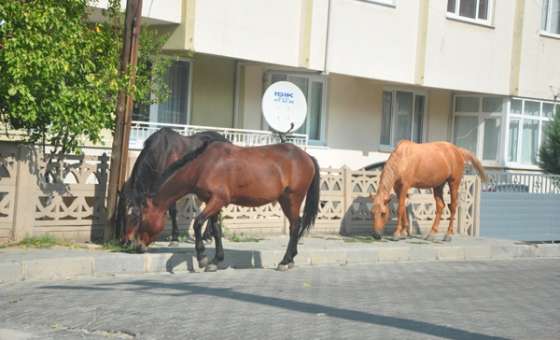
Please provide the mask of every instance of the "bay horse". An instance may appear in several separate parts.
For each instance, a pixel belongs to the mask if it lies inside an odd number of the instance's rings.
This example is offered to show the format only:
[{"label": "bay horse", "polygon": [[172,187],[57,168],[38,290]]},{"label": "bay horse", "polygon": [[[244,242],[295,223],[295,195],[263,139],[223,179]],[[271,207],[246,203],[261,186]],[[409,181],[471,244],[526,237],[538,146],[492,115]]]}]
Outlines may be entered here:
[{"label": "bay horse", "polygon": [[[123,235],[127,220],[133,220],[139,216],[139,210],[144,197],[152,192],[157,181],[168,166],[179,159],[184,155],[197,149],[207,141],[214,141],[229,142],[223,135],[213,131],[206,131],[187,136],[181,135],[170,128],[164,127],[154,133],[144,142],[144,146],[136,160],[130,175],[118,197],[117,209],[114,220],[116,225],[117,235]],[[177,220],[177,209],[174,201],[169,208],[169,213],[172,223],[172,229],[171,240],[172,244],[178,241],[179,234]],[[213,225],[206,229],[204,240],[212,236]]]},{"label": "bay horse", "polygon": [[[208,219],[215,220],[223,207],[232,204],[249,207],[254,207],[278,201],[290,224],[290,238],[285,254],[277,269],[283,271],[293,267],[299,238],[314,224],[319,208],[320,182],[320,171],[317,160],[295,145],[286,143],[253,147],[241,147],[226,143],[210,141],[171,165],[164,173],[152,193],[145,199],[139,223],[135,225],[128,224],[124,241],[131,241],[141,251],[146,249],[149,244],[155,240],[164,227],[164,215],[169,206],[179,198],[187,194],[193,193],[206,203],[205,208],[195,219],[194,226],[196,255],[200,267],[210,271],[215,271],[219,262],[223,261],[224,257],[221,235],[215,235],[216,251],[214,259],[209,263],[201,237],[201,226]],[[305,197],[305,204],[302,217],[300,219],[300,208]]]},{"label": "bay horse", "polygon": [[383,230],[390,217],[389,203],[391,190],[394,189],[399,201],[397,219],[397,224],[392,240],[397,240],[408,236],[410,232],[410,227],[405,205],[408,189],[413,188],[433,188],[433,193],[436,203],[436,213],[431,230],[425,237],[426,240],[433,240],[438,228],[445,203],[443,197],[443,190],[445,183],[448,183],[451,197],[449,227],[442,241],[451,241],[453,233],[453,223],[457,207],[459,189],[463,175],[465,162],[470,162],[485,182],[486,178],[484,170],[479,160],[469,151],[447,142],[435,142],[420,144],[409,141],[401,141],[391,154],[384,167],[380,178],[377,192],[375,196],[372,195],[373,235],[375,239],[381,239]]}]

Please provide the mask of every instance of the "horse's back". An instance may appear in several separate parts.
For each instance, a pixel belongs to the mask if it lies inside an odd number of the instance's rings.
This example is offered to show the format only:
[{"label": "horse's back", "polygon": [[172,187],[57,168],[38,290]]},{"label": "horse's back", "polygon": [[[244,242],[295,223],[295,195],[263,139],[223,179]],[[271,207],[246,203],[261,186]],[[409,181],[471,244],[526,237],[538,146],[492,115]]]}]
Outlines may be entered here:
[{"label": "horse's back", "polygon": [[[286,191],[306,191],[309,184],[314,175],[314,165],[310,156],[298,147],[289,143],[250,147],[242,147],[231,144],[219,143],[212,143],[203,155],[201,167],[200,186],[210,186],[227,183],[227,189],[234,200],[238,197],[250,196],[257,198],[257,204],[272,198],[277,199],[278,193]],[[258,193],[262,193],[261,201]]]},{"label": "horse's back", "polygon": [[438,183],[453,178],[462,176],[464,165],[464,159],[460,148],[449,142],[441,141],[420,144],[409,141],[401,141],[395,150],[395,161],[402,167],[400,172],[405,173],[410,183],[414,183],[420,187],[432,187],[432,183]]}]

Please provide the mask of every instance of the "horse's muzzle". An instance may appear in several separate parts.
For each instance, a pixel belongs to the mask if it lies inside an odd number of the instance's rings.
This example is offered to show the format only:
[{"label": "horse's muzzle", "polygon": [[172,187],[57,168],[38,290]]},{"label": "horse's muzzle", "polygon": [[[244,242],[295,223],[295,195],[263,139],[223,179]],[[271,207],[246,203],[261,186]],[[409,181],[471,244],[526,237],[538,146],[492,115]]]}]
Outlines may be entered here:
[{"label": "horse's muzzle", "polygon": [[382,236],[378,231],[374,230],[372,231],[372,235],[376,240],[380,240],[382,237]]}]

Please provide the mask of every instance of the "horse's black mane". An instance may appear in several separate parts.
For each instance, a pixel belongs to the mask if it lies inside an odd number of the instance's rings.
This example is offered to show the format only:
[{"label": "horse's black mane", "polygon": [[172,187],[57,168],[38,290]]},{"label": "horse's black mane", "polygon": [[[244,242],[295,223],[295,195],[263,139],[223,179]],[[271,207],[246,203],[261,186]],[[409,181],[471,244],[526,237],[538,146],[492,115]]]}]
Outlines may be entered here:
[{"label": "horse's black mane", "polygon": [[153,187],[151,195],[155,195],[161,186],[178,170],[188,163],[196,158],[206,150],[207,146],[213,142],[215,142],[218,140],[206,140],[200,147],[189,153],[185,155],[180,159],[171,164],[163,173]]}]

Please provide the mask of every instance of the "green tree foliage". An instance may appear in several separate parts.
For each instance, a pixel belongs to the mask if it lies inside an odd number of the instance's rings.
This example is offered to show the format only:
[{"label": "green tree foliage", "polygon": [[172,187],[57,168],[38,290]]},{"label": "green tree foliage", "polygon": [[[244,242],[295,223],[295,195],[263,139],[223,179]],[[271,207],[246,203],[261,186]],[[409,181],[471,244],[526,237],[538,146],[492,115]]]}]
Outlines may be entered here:
[{"label": "green tree foliage", "polygon": [[0,2],[0,44],[0,121],[10,128],[27,130],[29,142],[42,142],[53,146],[53,154],[61,155],[68,152],[79,152],[79,145],[87,139],[95,143],[100,142],[102,129],[113,129],[117,95],[120,90],[125,89],[134,93],[138,101],[148,103],[165,99],[167,87],[160,82],[165,76],[166,59],[158,57],[154,60],[151,56],[159,55],[165,39],[149,29],[142,30],[137,79],[137,87],[128,90],[128,76],[119,74],[119,66],[122,41],[123,17],[118,0],[111,0],[108,10],[103,11],[103,20],[96,24],[87,21],[89,0],[8,0]]},{"label": "green tree foliage", "polygon": [[552,121],[546,127],[542,145],[541,146],[539,154],[541,168],[547,172],[555,174],[560,174],[560,107],[557,107],[556,113]]}]

